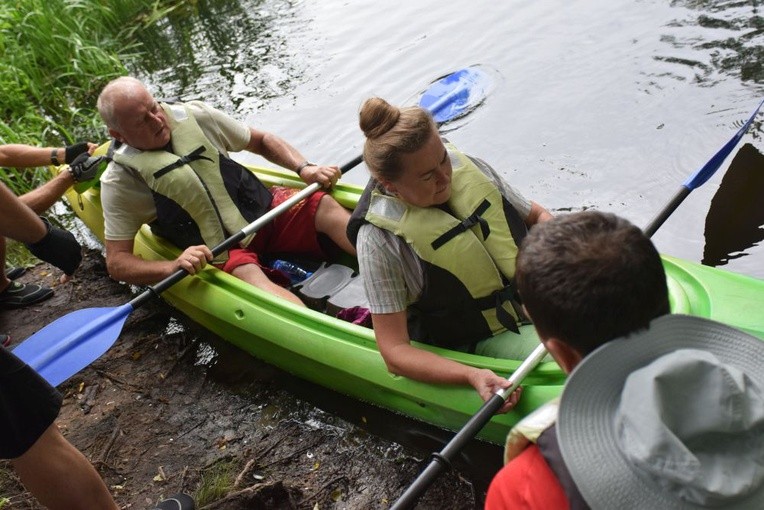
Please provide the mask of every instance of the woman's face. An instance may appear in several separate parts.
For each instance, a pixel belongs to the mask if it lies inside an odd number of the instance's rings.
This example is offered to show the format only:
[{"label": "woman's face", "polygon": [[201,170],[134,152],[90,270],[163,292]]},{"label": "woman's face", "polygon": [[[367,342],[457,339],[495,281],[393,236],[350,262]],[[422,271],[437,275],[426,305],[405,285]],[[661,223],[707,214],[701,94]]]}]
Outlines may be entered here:
[{"label": "woman's face", "polygon": [[434,131],[424,146],[414,153],[401,155],[402,175],[393,182],[382,182],[386,189],[408,204],[420,207],[427,207],[444,203],[450,198],[452,167],[445,147],[438,133]]}]

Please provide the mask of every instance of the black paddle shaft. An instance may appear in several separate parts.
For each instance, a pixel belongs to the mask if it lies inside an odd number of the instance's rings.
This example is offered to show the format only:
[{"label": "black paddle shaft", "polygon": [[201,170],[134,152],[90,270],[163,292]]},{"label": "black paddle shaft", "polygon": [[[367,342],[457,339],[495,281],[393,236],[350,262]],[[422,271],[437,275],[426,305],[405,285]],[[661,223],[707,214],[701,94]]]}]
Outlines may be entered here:
[{"label": "black paddle shaft", "polygon": [[647,237],[652,237],[655,233],[691,192],[692,190],[686,186],[682,186],[671,200],[643,231]]},{"label": "black paddle shaft", "polygon": [[[309,196],[320,188],[318,184],[314,183],[278,206],[272,209],[249,225],[210,249],[214,257],[232,248],[249,235],[256,232],[266,224],[301,200]],[[129,303],[134,309],[144,304],[155,296],[159,296],[163,292],[190,274],[186,269],[179,269],[163,280],[152,286],[137,296]],[[339,168],[342,175],[359,164],[364,159],[360,155]]]},{"label": "black paddle shaft", "polygon": [[505,399],[498,394],[494,394],[470,419],[464,426],[441,451],[432,455],[432,460],[427,467],[407,489],[392,506],[390,510],[405,510],[413,508],[420,496],[424,493],[443,471],[451,467],[451,461],[472,439],[504,404]]}]

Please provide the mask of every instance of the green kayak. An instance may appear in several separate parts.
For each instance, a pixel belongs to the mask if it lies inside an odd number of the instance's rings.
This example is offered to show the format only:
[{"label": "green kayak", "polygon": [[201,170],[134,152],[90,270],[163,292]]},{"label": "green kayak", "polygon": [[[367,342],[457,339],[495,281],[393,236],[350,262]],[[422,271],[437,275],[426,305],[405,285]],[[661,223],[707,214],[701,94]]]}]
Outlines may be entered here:
[{"label": "green kayak", "polygon": [[[163,298],[196,322],[256,357],[304,379],[350,396],[446,429],[458,430],[482,404],[473,388],[428,384],[389,374],[375,343],[373,331],[313,310],[299,307],[261,291],[209,265],[198,276],[186,278],[165,292]],[[764,281],[735,274],[670,257],[664,256],[673,312],[707,317],[734,326],[764,339],[764,315],[760,310],[764,299]],[[524,392],[520,403],[511,413],[494,417],[478,436],[501,445],[509,428],[526,414],[560,393],[565,376],[554,362],[543,362],[523,382]],[[99,239],[103,239],[103,222],[98,188],[93,188],[80,195],[70,189],[67,197],[74,211]],[[487,368],[505,376],[511,374],[523,360],[498,359],[452,351],[420,344],[420,347],[465,364]],[[178,250],[163,240],[152,235],[145,225],[136,238],[135,249],[143,258],[154,260],[176,258]],[[303,186],[294,174],[272,169],[252,168],[266,185]],[[362,188],[339,183],[332,195],[347,208],[354,208]],[[520,334],[536,337],[532,326],[524,326]]]}]

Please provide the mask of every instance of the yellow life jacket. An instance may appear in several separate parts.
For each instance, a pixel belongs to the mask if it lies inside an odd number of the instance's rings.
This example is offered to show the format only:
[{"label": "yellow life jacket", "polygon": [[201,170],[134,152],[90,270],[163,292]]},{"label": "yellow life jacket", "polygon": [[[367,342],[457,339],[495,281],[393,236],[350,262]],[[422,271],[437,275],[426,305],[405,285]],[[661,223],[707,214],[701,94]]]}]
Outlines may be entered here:
[{"label": "yellow life jacket", "polygon": [[511,290],[508,285],[514,275],[517,246],[528,230],[519,214],[502,196],[499,190],[471,159],[449,144],[447,148],[452,165],[451,192],[446,211],[439,207],[415,207],[376,189],[369,189],[370,197],[363,219],[402,238],[411,246],[421,262],[425,276],[425,283],[420,299],[409,307],[409,333],[412,339],[447,347],[464,347],[509,329],[517,331],[517,314],[511,303]]},{"label": "yellow life jacket", "polygon": [[[144,151],[122,144],[113,153],[113,161],[136,170],[152,191],[157,211],[157,219],[151,226],[153,231],[182,248],[203,243],[212,248],[268,211],[272,197],[270,193],[252,172],[223,154],[209,141],[189,110],[183,105],[162,104],[171,130],[171,147],[158,150]],[[240,246],[247,246],[255,235],[252,234],[241,241]],[[221,263],[227,260],[227,251],[213,262]]]}]

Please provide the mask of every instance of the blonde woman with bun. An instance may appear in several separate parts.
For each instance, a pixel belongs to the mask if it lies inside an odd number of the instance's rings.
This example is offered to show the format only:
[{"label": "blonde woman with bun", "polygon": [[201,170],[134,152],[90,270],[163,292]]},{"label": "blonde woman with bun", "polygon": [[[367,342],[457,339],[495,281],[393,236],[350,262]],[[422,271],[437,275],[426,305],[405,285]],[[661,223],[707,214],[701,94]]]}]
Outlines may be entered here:
[{"label": "blonde woman with bun", "polygon": [[[545,208],[523,197],[482,160],[464,154],[441,137],[430,114],[420,107],[398,108],[379,98],[370,98],[360,107],[360,126],[365,135],[364,158],[372,177],[348,225],[348,237],[355,243],[369,301],[377,344],[390,372],[425,382],[471,385],[485,401],[497,390],[508,386],[506,379],[490,371],[465,365],[412,345],[411,340],[456,350],[515,359],[525,357],[537,343],[512,334],[492,337],[507,330],[517,331],[523,315],[512,286],[517,248],[532,225],[553,218]],[[520,394],[515,392],[501,411],[505,412],[515,405]]]}]

